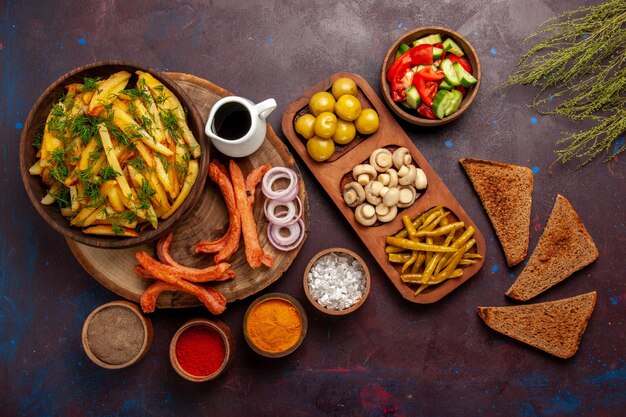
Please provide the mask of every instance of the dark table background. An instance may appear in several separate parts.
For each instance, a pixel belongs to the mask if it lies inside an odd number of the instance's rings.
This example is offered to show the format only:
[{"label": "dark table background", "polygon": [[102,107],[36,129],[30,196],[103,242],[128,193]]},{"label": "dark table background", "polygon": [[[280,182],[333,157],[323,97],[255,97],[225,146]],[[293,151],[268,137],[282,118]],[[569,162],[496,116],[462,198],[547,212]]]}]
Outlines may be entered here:
[{"label": "dark table background", "polygon": [[[391,2],[269,1],[22,1],[0,0],[0,191],[0,416],[214,415],[459,416],[612,416],[623,415],[626,404],[624,245],[624,156],[605,164],[598,160],[579,172],[572,166],[552,165],[554,144],[561,131],[580,128],[558,118],[541,116],[526,107],[536,91],[529,87],[495,89],[511,72],[527,45],[522,42],[547,17],[586,3],[578,0]],[[266,290],[286,292],[303,302],[309,316],[309,332],[301,348],[289,357],[266,361],[248,349],[241,332],[241,321],[250,299],[231,304],[223,317],[235,333],[238,352],[230,370],[213,383],[193,384],[183,380],[172,370],[166,353],[172,334],[189,318],[208,315],[205,310],[159,311],[152,316],[156,334],[151,351],[137,366],[109,372],[93,365],[83,353],[79,337],[84,319],[97,306],[119,298],[92,279],[73,258],[62,237],[41,220],[27,198],[20,179],[17,160],[20,131],[32,105],[47,85],[70,69],[96,60],[127,59],[161,70],[192,73],[255,101],[274,96],[280,106],[268,119],[279,135],[282,110],[311,86],[334,71],[346,70],[360,74],[379,91],[379,65],[389,45],[408,29],[429,23],[450,27],[467,36],[479,53],[483,67],[482,87],[476,102],[460,120],[436,130],[402,125],[482,231],[488,243],[487,259],[480,273],[438,303],[425,306],[411,304],[400,297],[316,181],[300,161],[310,200],[312,218],[309,236],[298,258],[282,278]],[[566,362],[490,331],[475,314],[475,306],[512,304],[503,296],[522,266],[508,269],[492,228],[457,159],[471,156],[531,166],[535,174],[529,254],[536,244],[558,192],[569,198],[601,251],[596,262],[536,299],[544,302],[596,290],[599,300],[577,354]],[[372,272],[372,292],[361,310],[347,317],[325,317],[307,305],[301,282],[304,266],[317,251],[332,246],[345,246],[363,255]]]}]

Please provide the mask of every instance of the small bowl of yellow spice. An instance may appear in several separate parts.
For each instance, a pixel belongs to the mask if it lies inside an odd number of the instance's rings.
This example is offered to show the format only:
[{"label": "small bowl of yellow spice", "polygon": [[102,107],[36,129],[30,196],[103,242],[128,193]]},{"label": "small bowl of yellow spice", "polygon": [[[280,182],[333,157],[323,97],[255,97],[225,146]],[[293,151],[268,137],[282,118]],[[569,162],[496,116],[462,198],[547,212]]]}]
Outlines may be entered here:
[{"label": "small bowl of yellow spice", "polygon": [[305,312],[301,304],[291,296],[281,293],[270,293],[260,297],[251,303],[245,314],[243,326],[244,336],[250,348],[260,355],[270,358],[277,358],[287,356],[296,350],[301,344],[307,332],[308,324]]}]

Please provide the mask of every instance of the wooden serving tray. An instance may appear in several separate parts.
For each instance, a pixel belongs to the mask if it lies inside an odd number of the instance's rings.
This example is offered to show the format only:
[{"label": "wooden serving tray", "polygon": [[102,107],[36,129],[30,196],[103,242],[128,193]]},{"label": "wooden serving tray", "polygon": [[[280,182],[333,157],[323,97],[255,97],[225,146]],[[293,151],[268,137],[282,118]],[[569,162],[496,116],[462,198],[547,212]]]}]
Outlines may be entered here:
[{"label": "wooden serving tray", "polygon": [[[228,214],[220,192],[211,180],[207,180],[204,190],[197,204],[182,216],[173,228],[172,257],[184,265],[202,268],[213,263],[213,254],[193,255],[196,243],[202,240],[214,240],[224,234],[228,226]],[[88,273],[108,289],[127,299],[137,302],[150,282],[136,275],[133,268],[137,263],[135,253],[141,249],[154,254],[156,242],[127,249],[104,249],[92,247],[68,239],[67,243],[75,257]],[[261,246],[274,257],[275,263],[272,268],[260,267],[252,270],[246,262],[243,241],[241,241],[239,249],[228,262],[238,275],[235,279],[213,285],[224,294],[229,302],[245,298],[265,288],[281,277],[297,255],[306,239],[294,250],[287,252],[278,251],[269,243],[266,232],[267,224],[263,212],[263,196],[258,186],[254,210]],[[303,181],[293,158],[283,143],[268,124],[266,139],[260,149],[249,157],[236,159],[245,175],[257,166],[267,163],[277,166],[286,166],[296,170],[300,183],[299,196],[303,204],[305,229],[309,227],[310,217],[307,197]],[[205,123],[212,105],[221,98],[232,94],[208,81],[191,75],[179,73],[165,73],[188,94],[197,107]],[[201,306],[196,297],[180,292],[165,292],[157,299],[157,308],[174,308]],[[211,149],[212,158],[219,154],[217,150]],[[228,159],[220,156],[216,156],[225,163]]]},{"label": "wooden serving tray", "polygon": [[[436,302],[476,274],[483,265],[486,248],[484,238],[474,223],[430,165],[396,121],[367,82],[356,74],[342,72],[333,74],[310,89],[299,99],[289,105],[283,115],[282,126],[284,134],[355,231],[398,291],[409,301],[423,304]],[[415,296],[415,290],[401,281],[399,270],[389,261],[385,252],[386,238],[403,229],[402,216],[407,214],[412,220],[429,209],[440,204],[448,209],[467,226],[472,225],[476,230],[475,235],[477,252],[484,257],[476,263],[463,269],[463,276],[456,279],[450,279]],[[415,164],[425,172],[428,182],[427,188],[411,207],[399,211],[398,216],[390,223],[367,227],[359,224],[356,220],[352,209],[345,204],[342,195],[342,179],[352,171],[353,167],[366,161],[374,150],[381,147],[402,147],[408,148]],[[295,131],[294,122],[308,105],[310,97],[316,92],[329,90],[334,80],[341,77],[348,77],[355,81],[360,90],[358,96],[363,108],[373,108],[379,113],[380,127],[376,133],[364,139],[357,138],[358,142],[355,146],[340,150],[340,156],[321,163],[314,160],[308,154],[304,140]]]}]

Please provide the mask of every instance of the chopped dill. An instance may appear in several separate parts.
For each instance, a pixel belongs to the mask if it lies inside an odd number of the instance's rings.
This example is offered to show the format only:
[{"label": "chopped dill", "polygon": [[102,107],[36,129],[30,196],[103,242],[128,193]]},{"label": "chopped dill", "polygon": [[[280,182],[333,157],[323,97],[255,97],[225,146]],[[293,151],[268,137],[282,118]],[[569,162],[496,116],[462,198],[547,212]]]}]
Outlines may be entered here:
[{"label": "chopped dill", "polygon": [[101,77],[92,78],[86,77],[85,76],[84,81],[83,92],[96,91],[98,87],[98,84],[101,79]]},{"label": "chopped dill", "polygon": [[42,125],[35,131],[33,139],[33,146],[38,149],[40,150],[44,132],[44,126]]},{"label": "chopped dill", "polygon": [[103,167],[99,172],[99,176],[101,177],[101,181],[107,181],[113,179],[115,179],[119,174],[117,171],[110,166],[106,165],[108,166]]}]

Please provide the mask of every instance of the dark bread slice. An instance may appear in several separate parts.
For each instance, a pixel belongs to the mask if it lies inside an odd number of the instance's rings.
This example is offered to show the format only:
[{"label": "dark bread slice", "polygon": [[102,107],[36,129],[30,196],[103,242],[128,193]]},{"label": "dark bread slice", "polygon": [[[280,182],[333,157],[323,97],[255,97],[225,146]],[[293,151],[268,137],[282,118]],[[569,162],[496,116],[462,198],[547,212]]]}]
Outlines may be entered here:
[{"label": "dark bread slice", "polygon": [[532,298],[558,283],[597,259],[599,253],[597,248],[571,204],[562,195],[558,195],[544,230],[526,266],[505,295],[518,300],[525,301]]},{"label": "dark bread slice", "polygon": [[461,158],[459,162],[466,172],[493,226],[505,254],[507,265],[512,266],[522,262],[527,254],[530,230],[530,222],[533,182],[533,173],[529,168],[497,162],[470,158]]},{"label": "dark bread slice", "polygon": [[596,303],[596,291],[556,301],[508,307],[477,307],[477,313],[489,327],[503,334],[564,359],[573,356],[576,352]]}]

